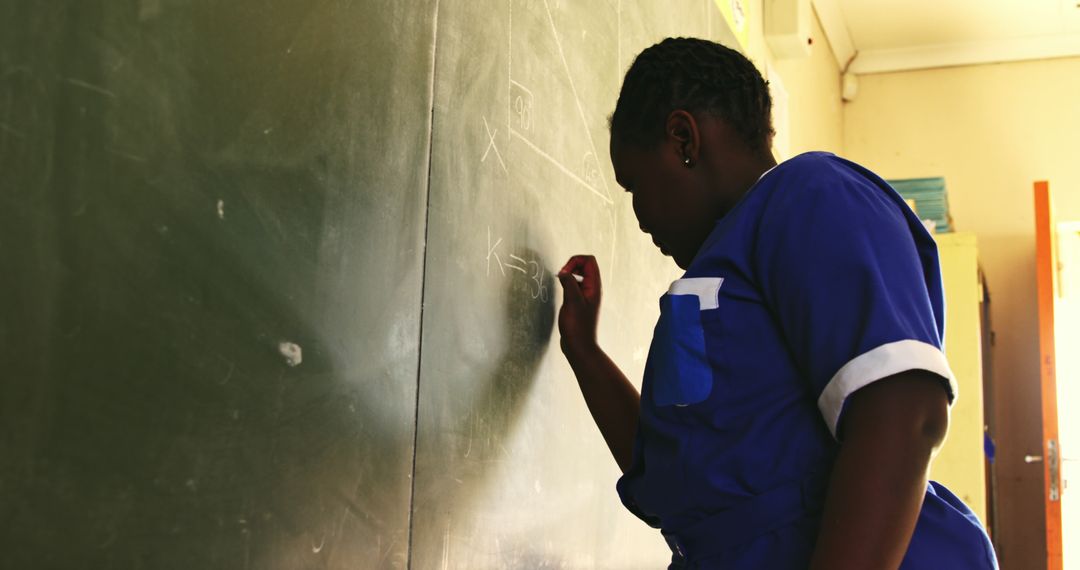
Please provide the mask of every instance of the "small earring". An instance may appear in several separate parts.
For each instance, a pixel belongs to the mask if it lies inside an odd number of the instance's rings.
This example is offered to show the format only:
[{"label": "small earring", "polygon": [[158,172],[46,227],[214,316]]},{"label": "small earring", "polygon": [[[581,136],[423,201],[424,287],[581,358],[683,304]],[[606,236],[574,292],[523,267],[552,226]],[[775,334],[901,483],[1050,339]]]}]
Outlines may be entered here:
[{"label": "small earring", "polygon": [[691,167],[691,160],[689,156],[685,156],[687,157],[684,157],[683,163],[687,168]]}]

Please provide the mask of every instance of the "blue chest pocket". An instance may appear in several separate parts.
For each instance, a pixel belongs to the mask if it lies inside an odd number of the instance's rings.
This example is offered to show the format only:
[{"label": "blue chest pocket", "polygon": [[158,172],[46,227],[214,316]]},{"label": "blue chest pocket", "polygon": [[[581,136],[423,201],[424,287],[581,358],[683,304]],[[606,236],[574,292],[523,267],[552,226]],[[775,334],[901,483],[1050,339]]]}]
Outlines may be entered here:
[{"label": "blue chest pocket", "polygon": [[655,330],[649,356],[648,368],[650,368],[653,401],[658,406],[676,405],[681,406],[699,403],[707,399],[713,388],[713,374],[706,351],[705,334],[701,319],[701,301],[696,294],[669,294],[661,298],[661,314]]}]

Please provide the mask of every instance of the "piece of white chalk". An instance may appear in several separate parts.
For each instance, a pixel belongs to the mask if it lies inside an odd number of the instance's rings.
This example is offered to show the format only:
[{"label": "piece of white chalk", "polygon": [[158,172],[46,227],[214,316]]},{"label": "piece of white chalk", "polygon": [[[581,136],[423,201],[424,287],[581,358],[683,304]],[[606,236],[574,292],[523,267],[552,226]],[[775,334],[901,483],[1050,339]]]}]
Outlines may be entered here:
[{"label": "piece of white chalk", "polygon": [[572,274],[572,275],[576,282],[581,283],[584,281],[584,277],[582,275],[576,274]]}]

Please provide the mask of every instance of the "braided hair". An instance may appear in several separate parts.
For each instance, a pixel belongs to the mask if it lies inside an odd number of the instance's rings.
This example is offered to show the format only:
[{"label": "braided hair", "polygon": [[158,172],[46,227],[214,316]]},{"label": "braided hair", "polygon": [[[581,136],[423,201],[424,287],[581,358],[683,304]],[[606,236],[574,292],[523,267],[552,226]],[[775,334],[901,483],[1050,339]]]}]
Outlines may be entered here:
[{"label": "braided hair", "polygon": [[751,150],[767,153],[774,133],[771,122],[771,99],[766,82],[751,62],[739,52],[711,41],[693,38],[668,38],[642,51],[627,71],[615,110],[610,119],[611,135],[646,148],[652,148],[661,141],[665,133],[665,121],[672,111],[682,109],[694,114],[708,112],[730,125]]}]

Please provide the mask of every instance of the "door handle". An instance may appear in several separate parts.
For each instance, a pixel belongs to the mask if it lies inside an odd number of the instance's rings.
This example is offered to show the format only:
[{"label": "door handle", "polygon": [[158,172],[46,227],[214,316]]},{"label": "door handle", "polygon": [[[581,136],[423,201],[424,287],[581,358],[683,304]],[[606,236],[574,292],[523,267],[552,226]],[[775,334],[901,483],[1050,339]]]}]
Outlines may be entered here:
[{"label": "door handle", "polygon": [[1049,466],[1049,501],[1060,501],[1060,478],[1059,457],[1060,453],[1057,441],[1052,439],[1047,441],[1047,451]]},{"label": "door handle", "polygon": [[[1046,447],[1048,460],[1049,480],[1049,486],[1048,493],[1050,501],[1060,501],[1060,453],[1057,440],[1047,440]],[[1043,462],[1043,456],[1027,454],[1023,458],[1024,462],[1028,464]]]}]

